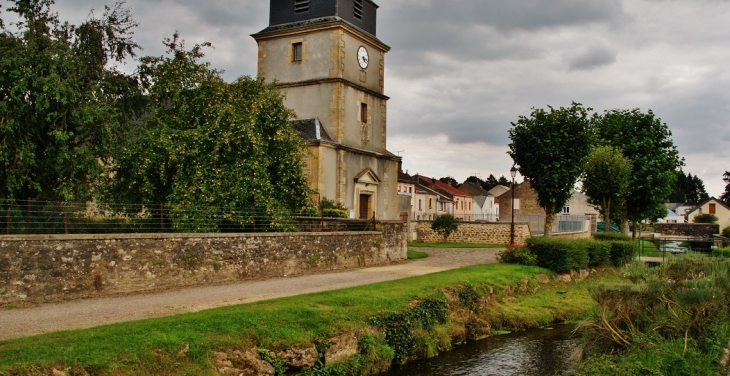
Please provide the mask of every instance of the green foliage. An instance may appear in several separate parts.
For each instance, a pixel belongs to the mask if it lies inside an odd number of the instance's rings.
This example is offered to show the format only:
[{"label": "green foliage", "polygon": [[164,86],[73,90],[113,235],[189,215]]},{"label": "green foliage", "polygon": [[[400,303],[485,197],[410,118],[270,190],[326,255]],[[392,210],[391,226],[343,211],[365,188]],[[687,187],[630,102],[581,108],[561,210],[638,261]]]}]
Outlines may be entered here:
[{"label": "green foliage", "polygon": [[345,218],[349,218],[349,213],[347,210],[337,209],[322,209],[321,214],[324,217]]},{"label": "green foliage", "polygon": [[629,241],[632,239],[628,235],[618,232],[598,232],[593,234],[593,239],[601,241]]},{"label": "green foliage", "polygon": [[722,232],[722,236],[725,237],[730,238],[730,226],[723,228]]},{"label": "green foliage", "polygon": [[698,204],[710,198],[705,189],[704,183],[698,176],[694,176],[690,173],[686,175],[681,169],[677,173],[676,183],[673,186],[673,191],[669,198],[669,202],[680,203]]},{"label": "green foliage", "polygon": [[668,260],[662,268],[646,268],[638,265],[627,270],[627,276],[634,284],[598,285],[591,289],[591,294],[599,305],[595,318],[582,324],[581,331],[599,353],[586,360],[579,368],[578,374],[603,375],[625,374],[690,375],[711,375],[720,374],[724,367],[718,362],[730,338],[730,280],[728,276],[730,261],[725,259],[720,260],[705,257],[681,256]]},{"label": "green foliage", "polygon": [[730,173],[729,171],[725,171],[723,175],[723,180],[726,184],[725,190],[719,199],[725,203],[726,205],[730,205]]},{"label": "green foliage", "polygon": [[453,232],[457,231],[459,226],[459,222],[453,215],[449,214],[439,215],[431,224],[431,229],[444,237],[444,242],[447,242],[448,238]]},{"label": "green foliage", "polygon": [[133,57],[138,45],[131,40],[132,29],[137,26],[123,2],[118,2],[112,7],[106,7],[100,18],[93,14],[79,26],[60,21],[51,9],[53,0],[14,0],[7,10],[19,19],[14,28],[6,28],[0,19],[0,128],[0,197],[13,199],[30,198],[49,200],[83,200],[91,197],[94,186],[105,171],[100,161],[108,162],[114,148],[128,137],[127,130],[139,107],[140,93],[135,78],[116,69],[111,63],[124,61],[128,56]]},{"label": "green foliage", "polygon": [[429,255],[425,252],[415,251],[411,250],[407,250],[407,258],[410,259],[420,259],[427,258]]},{"label": "green foliage", "polygon": [[508,132],[511,140],[509,154],[525,178],[536,192],[538,204],[546,211],[545,231],[546,237],[551,234],[554,215],[562,209],[571,196],[571,192],[583,169],[583,161],[590,151],[592,136],[588,114],[590,110],[577,103],[573,103],[569,108],[534,109],[529,117],[521,116]]},{"label": "green foliage", "polygon": [[537,258],[537,266],[543,267],[559,273],[566,272],[575,269],[581,269],[587,267],[589,263],[588,247],[586,241],[562,239],[557,239],[545,237],[533,237],[526,239],[531,251]]},{"label": "green foliage", "polygon": [[699,214],[694,217],[693,220],[694,223],[701,223],[710,224],[717,223],[719,219],[716,215],[708,213],[702,213],[704,214]]},{"label": "green foliage", "polygon": [[610,243],[611,247],[610,254],[610,259],[614,266],[622,266],[628,264],[634,257],[636,253],[636,249],[635,245],[633,241],[614,241]]},{"label": "green foliage", "polygon": [[498,252],[496,256],[499,261],[505,263],[511,263],[525,265],[537,265],[537,259],[536,255],[532,253],[529,247],[525,246],[519,247],[509,247],[502,251]]},{"label": "green foliage", "polygon": [[408,359],[410,353],[417,343],[411,331],[418,328],[427,330],[431,328],[436,324],[445,322],[448,314],[446,303],[437,299],[429,298],[421,301],[408,311],[383,313],[370,318],[370,324],[382,328],[385,335],[385,339],[388,344],[394,351],[394,361],[400,364],[404,364]]},{"label": "green foliage", "polygon": [[631,176],[631,165],[629,160],[622,155],[620,151],[610,146],[597,147],[588,157],[583,178],[583,190],[589,197],[589,203],[597,207],[604,223],[610,223],[614,213],[619,213],[624,204],[625,196],[628,189]]},{"label": "green foliage", "polygon": [[676,177],[676,171],[684,164],[671,138],[672,134],[667,126],[650,110],[643,114],[639,109],[627,110],[614,109],[593,117],[599,144],[615,147],[631,162],[631,178],[624,205],[625,213],[622,224],[627,220],[636,222],[649,218],[654,218],[661,212],[666,213],[665,205],[671,193]]},{"label": "green foliage", "polygon": [[[272,84],[242,76],[232,83],[223,82],[220,72],[199,61],[204,57],[202,48],[210,44],[196,45],[188,51],[176,33],[173,38],[163,41],[168,48],[168,56],[142,58],[139,70],[142,84],[147,93],[148,107],[137,135],[115,158],[117,162],[111,196],[127,202],[168,203],[174,229],[194,231],[216,231],[222,221],[239,225],[262,222],[274,228],[286,228],[288,213],[296,213],[308,204],[307,184],[301,168],[304,145],[289,122],[294,113],[284,107],[282,94]],[[191,207],[197,208],[195,212],[184,210]]]},{"label": "green foliage", "polygon": [[612,252],[611,254],[612,246],[610,243],[601,241],[593,241],[587,243],[587,248],[589,260],[588,266],[592,267],[606,265],[611,261],[612,257]]},{"label": "green foliage", "polygon": [[712,255],[716,257],[730,258],[730,247],[725,247],[723,248],[713,248],[712,251]]}]

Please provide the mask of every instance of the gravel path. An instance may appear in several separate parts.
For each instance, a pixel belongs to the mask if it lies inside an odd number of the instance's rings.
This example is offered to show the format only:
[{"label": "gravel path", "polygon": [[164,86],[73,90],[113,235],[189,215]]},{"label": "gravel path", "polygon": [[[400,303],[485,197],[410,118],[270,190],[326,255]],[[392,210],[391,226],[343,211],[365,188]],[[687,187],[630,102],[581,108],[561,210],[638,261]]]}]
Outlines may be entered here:
[{"label": "gravel path", "polygon": [[150,294],[81,300],[0,311],[0,340],[22,337],[56,331],[87,328],[101,325],[198,311],[211,308],[316,292],[339,289],[421,275],[472,265],[496,262],[495,255],[500,249],[470,249],[420,248],[431,256],[427,258],[405,262],[394,265],[296,277],[251,281],[228,285],[191,288]]}]

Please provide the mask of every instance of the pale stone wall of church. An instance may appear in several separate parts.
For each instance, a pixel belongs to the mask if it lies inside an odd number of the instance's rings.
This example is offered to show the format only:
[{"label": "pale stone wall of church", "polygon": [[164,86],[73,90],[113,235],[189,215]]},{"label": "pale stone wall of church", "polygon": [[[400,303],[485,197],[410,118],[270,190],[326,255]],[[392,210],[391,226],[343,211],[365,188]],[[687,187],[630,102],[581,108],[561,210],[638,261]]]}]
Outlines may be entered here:
[{"label": "pale stone wall of church", "polygon": [[[376,46],[354,35],[344,33],[342,37],[344,44],[343,52],[344,52],[344,78],[349,81],[353,82],[364,87],[377,92],[383,92],[384,58],[386,52],[376,48]],[[368,50],[369,63],[366,69],[362,70],[358,64],[357,59],[357,51],[360,46],[364,46]]]},{"label": "pale stone wall of church", "polygon": [[[274,39],[268,39],[259,45],[259,73],[269,82],[277,81],[281,84],[328,78],[331,70],[335,69],[335,63],[331,56],[333,42],[331,38],[332,30],[323,30],[321,31],[307,31]],[[301,62],[294,62],[292,56],[292,43],[301,42],[303,47]]]}]

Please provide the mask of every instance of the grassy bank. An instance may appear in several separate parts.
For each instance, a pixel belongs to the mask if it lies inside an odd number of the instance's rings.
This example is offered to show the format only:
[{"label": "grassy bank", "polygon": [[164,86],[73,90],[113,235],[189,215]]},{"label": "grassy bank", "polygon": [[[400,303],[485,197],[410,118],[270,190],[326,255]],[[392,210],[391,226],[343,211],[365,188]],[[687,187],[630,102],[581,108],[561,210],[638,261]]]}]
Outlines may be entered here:
[{"label": "grassy bank", "polygon": [[[595,306],[587,290],[590,281],[579,283],[538,283],[536,277],[549,271],[535,267],[503,264],[491,264],[470,267],[418,277],[346,289],[221,308],[169,317],[110,325],[84,330],[61,332],[15,340],[0,342],[0,374],[48,374],[52,368],[106,375],[215,374],[211,352],[255,347],[275,351],[315,344],[320,347],[334,337],[344,333],[363,333],[370,326],[380,326],[380,330],[371,335],[361,336],[361,362],[352,366],[366,371],[373,357],[363,353],[363,338],[368,337],[385,357],[379,361],[388,365],[394,356],[400,361],[423,356],[432,356],[464,339],[488,334],[490,330],[511,329],[546,325],[556,320],[576,319],[585,315]],[[402,344],[395,336],[401,328],[410,328]],[[556,294],[557,289],[568,293]]]}]

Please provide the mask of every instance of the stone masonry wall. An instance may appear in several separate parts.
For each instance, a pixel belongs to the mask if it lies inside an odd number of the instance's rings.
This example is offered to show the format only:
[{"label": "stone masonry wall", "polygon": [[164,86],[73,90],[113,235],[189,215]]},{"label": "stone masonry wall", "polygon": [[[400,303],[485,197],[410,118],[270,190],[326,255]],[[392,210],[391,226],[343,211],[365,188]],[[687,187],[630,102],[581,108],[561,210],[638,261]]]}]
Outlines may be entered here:
[{"label": "stone masonry wall", "polygon": [[406,259],[407,240],[404,225],[399,222],[378,223],[379,231],[322,233],[234,234],[148,234],[0,236],[0,304],[24,304],[120,294],[159,291],[173,288],[230,283],[244,280],[291,276],[341,269],[378,265]]},{"label": "stone masonry wall", "polygon": [[709,224],[687,223],[656,223],[654,226],[655,232],[660,233],[666,236],[681,236],[702,237],[707,238],[720,233],[720,228],[719,224]]},{"label": "stone masonry wall", "polygon": [[[461,222],[457,232],[451,234],[447,241],[453,242],[468,243],[501,244],[508,244],[510,240],[510,230],[511,224],[502,222]],[[413,223],[417,233],[417,242],[430,243],[443,242],[443,237],[431,229],[431,221],[418,221]],[[530,235],[530,229],[528,223],[519,222],[515,222],[515,243],[523,243]]]}]

